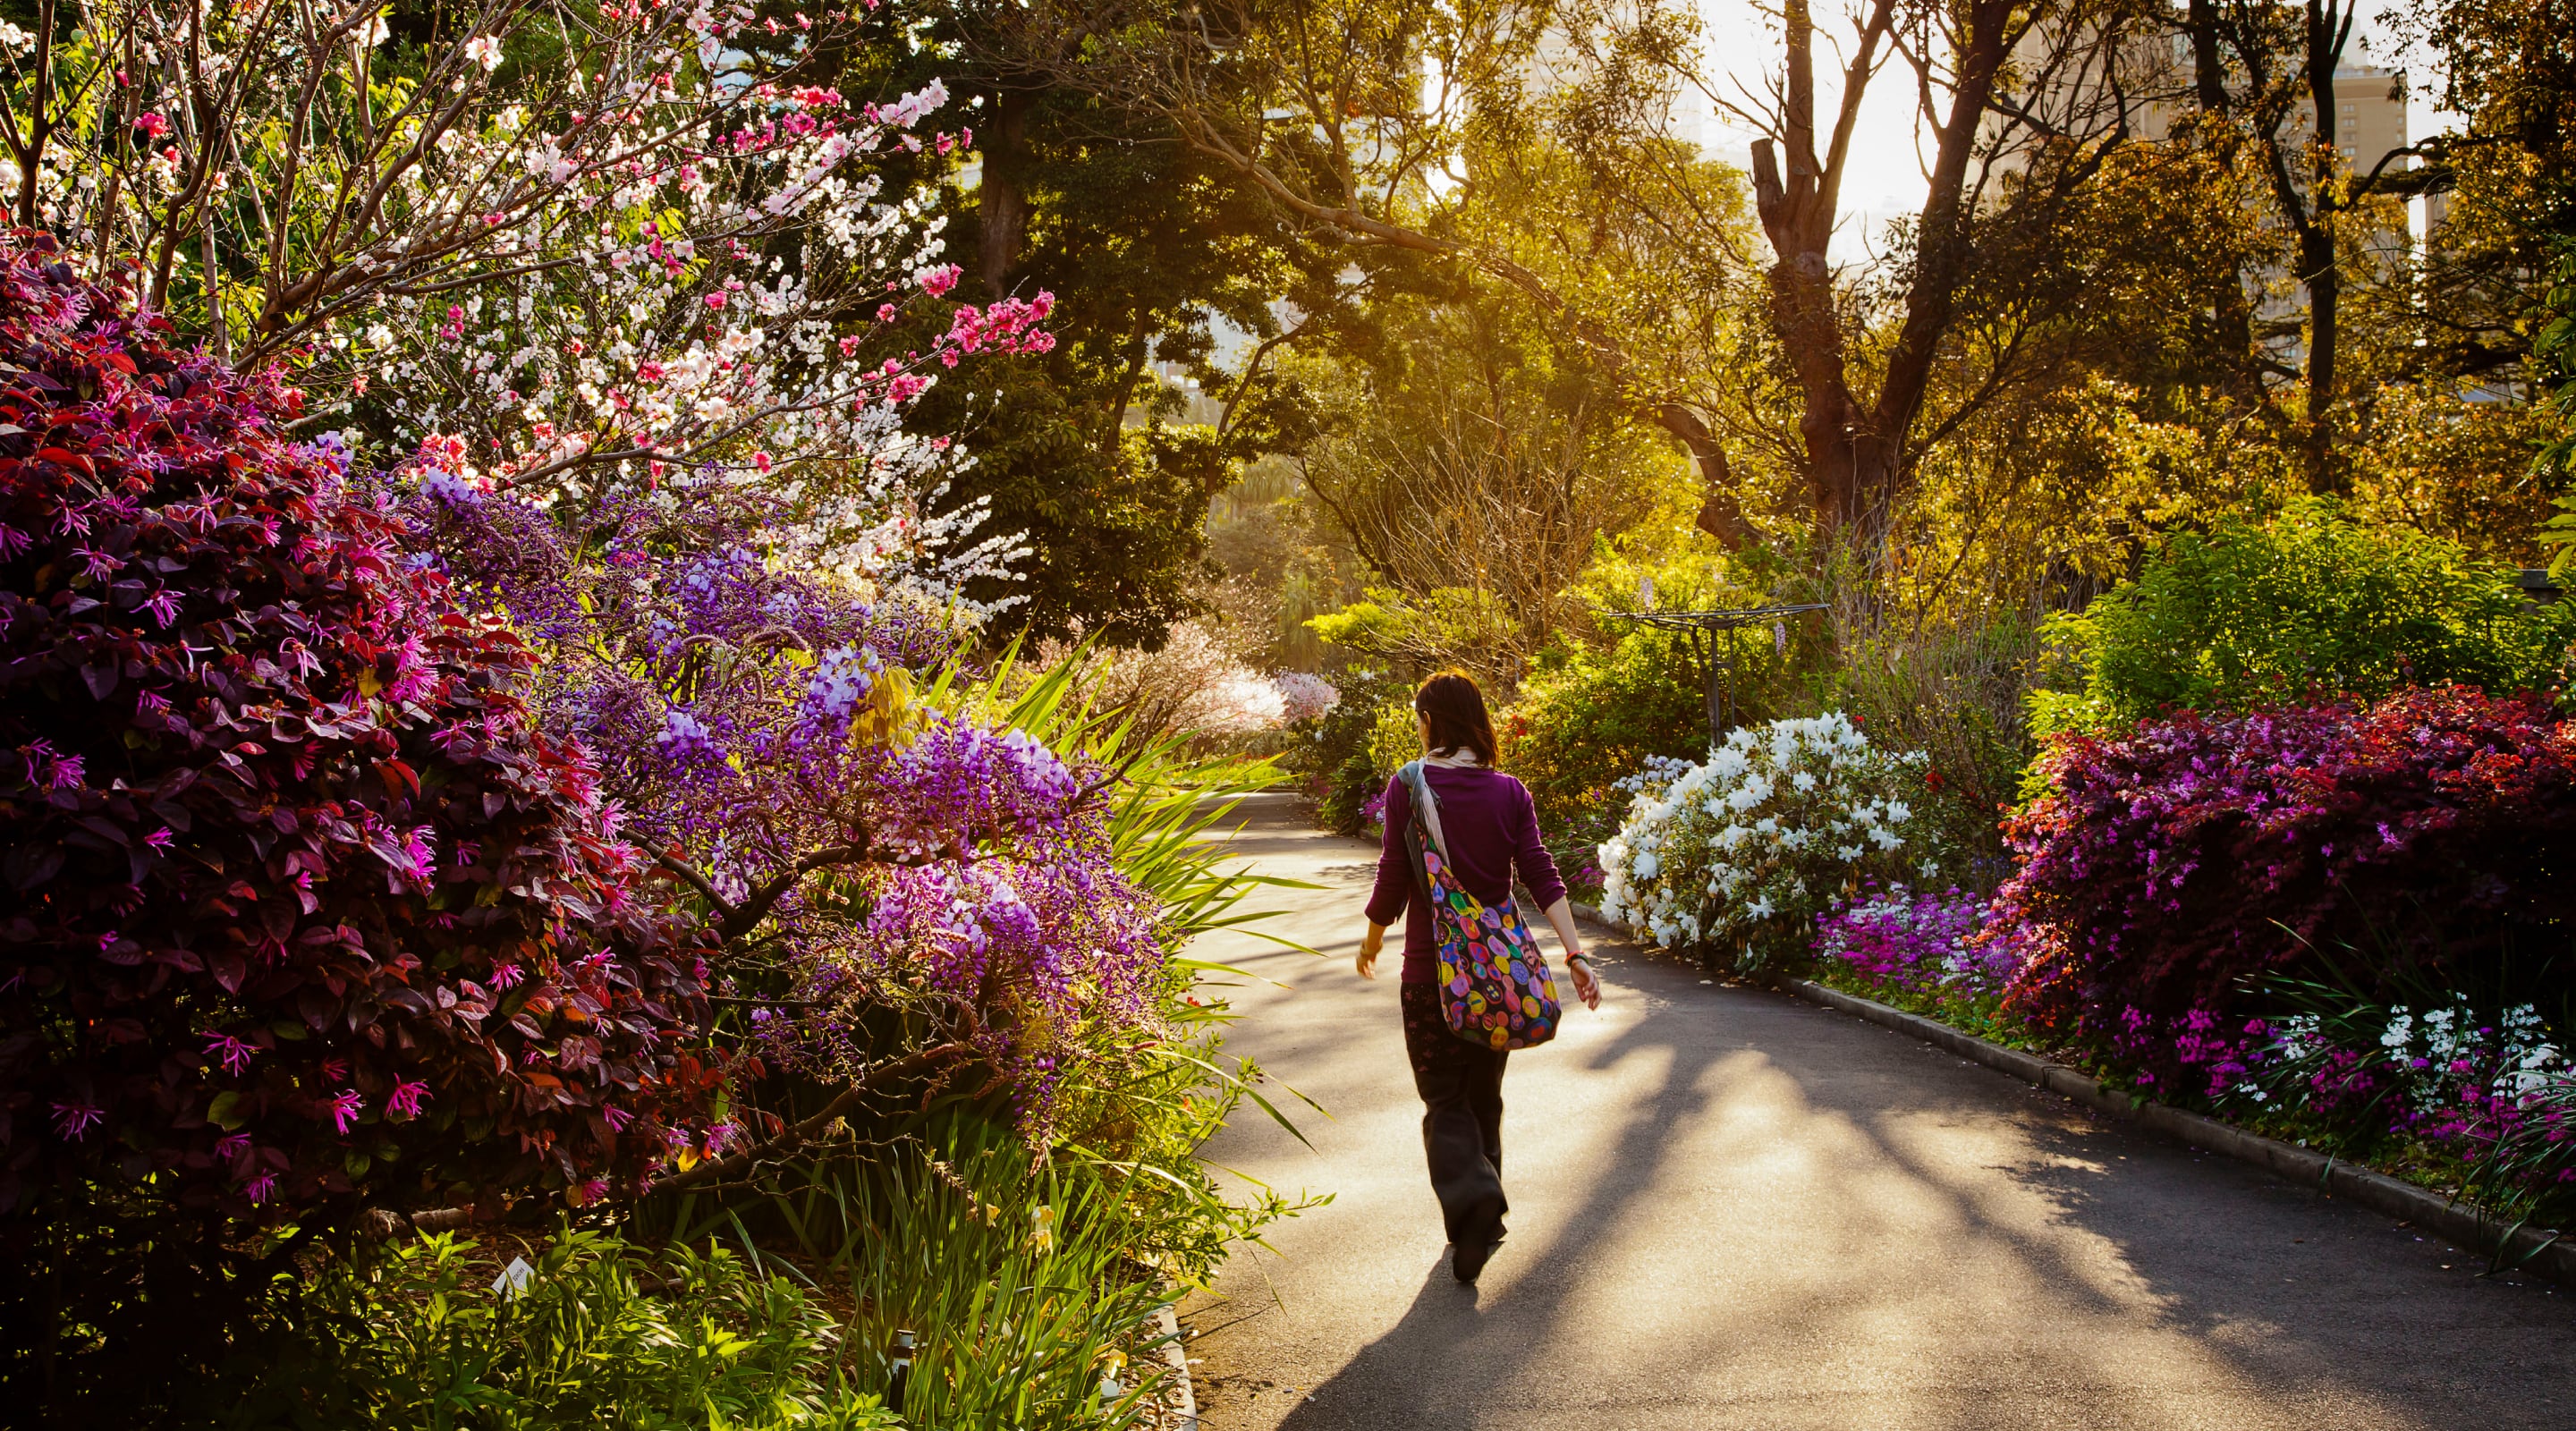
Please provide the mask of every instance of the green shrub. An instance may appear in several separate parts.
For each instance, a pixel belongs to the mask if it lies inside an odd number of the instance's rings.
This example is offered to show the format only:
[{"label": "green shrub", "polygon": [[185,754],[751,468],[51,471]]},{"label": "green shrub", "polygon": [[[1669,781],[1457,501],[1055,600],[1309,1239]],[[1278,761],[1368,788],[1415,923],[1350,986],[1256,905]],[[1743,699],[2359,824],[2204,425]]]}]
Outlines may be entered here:
[{"label": "green shrub", "polygon": [[1409,710],[1410,686],[1399,675],[1382,667],[1354,666],[1333,672],[1330,677],[1341,693],[1338,703],[1320,718],[1295,727],[1283,760],[1318,806],[1318,822],[1325,828],[1346,836],[1359,835],[1364,823],[1364,805],[1383,788],[1385,777],[1378,774],[1373,746],[1382,715],[1390,705]]},{"label": "green shrub", "polygon": [[495,1286],[504,1257],[476,1254],[474,1242],[444,1233],[395,1246],[359,1265],[335,1265],[298,1299],[286,1298],[290,1323],[254,1392],[218,1415],[229,1427],[463,1427],[534,1431],[557,1427],[660,1431],[664,1428],[863,1428],[901,1425],[873,1396],[859,1393],[836,1363],[842,1352],[834,1320],[785,1275],[762,1275],[729,1251],[676,1246],[657,1256],[596,1232],[560,1236],[536,1258],[532,1275],[514,1296]]},{"label": "green shrub", "polygon": [[1580,650],[1528,681],[1518,702],[1496,715],[1502,765],[1530,787],[1543,833],[1570,884],[1586,889],[1599,884],[1592,851],[1616,830],[1629,798],[1613,784],[1637,773],[1649,756],[1698,759],[1709,749],[1705,686],[1682,639],[1668,631],[1650,628],[1630,632],[1607,650]]},{"label": "green shrub", "polygon": [[2375,698],[2407,685],[2463,684],[2500,692],[2552,686],[2576,623],[2576,606],[2529,608],[2505,569],[2470,561],[2456,546],[2414,532],[2363,526],[2330,500],[2300,501],[2265,524],[2230,519],[2209,534],[2175,534],[2138,575],[2082,611],[2052,618],[2044,631],[2063,661],[2062,675],[2031,696],[2033,727],[2042,736],[2064,730],[2108,731],[2168,708],[2241,709],[2270,702],[2341,695]]},{"label": "green shrub", "polygon": [[1881,613],[1841,612],[1835,703],[1879,743],[1924,752],[1929,761],[1919,805],[1944,865],[1938,877],[1986,892],[2011,873],[1997,823],[1997,812],[2013,802],[2037,747],[2029,731],[2028,682],[2040,639],[2035,614],[2014,611],[1975,622],[1907,624],[1885,620]]}]

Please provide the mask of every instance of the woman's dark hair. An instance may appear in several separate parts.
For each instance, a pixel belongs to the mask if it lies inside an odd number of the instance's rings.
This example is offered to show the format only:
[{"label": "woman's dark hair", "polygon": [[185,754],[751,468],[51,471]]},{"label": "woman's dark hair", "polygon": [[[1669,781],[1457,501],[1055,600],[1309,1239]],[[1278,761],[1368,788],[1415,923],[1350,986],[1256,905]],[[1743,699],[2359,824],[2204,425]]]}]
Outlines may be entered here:
[{"label": "woman's dark hair", "polygon": [[1472,678],[1454,668],[1428,677],[1414,693],[1413,707],[1428,723],[1428,748],[1436,753],[1453,754],[1461,747],[1471,750],[1479,762],[1491,769],[1497,758],[1497,745],[1484,698]]}]

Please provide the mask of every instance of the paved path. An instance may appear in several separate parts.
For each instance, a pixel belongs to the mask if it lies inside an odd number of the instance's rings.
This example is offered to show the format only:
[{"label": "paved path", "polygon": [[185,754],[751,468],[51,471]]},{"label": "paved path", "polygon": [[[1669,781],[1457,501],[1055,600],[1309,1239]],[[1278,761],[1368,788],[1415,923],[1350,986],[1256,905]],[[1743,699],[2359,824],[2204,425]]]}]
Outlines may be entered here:
[{"label": "paved path", "polygon": [[1878,1027],[1771,994],[1702,984],[1694,970],[1613,946],[1603,952],[1609,995],[1598,1015],[1571,1009],[1556,1045],[1515,1057],[1506,1087],[1512,1236],[1475,1289],[1453,1283],[1424,1173],[1390,967],[1371,985],[1350,973],[1372,849],[1305,830],[1285,797],[1263,797],[1237,843],[1264,870],[1330,886],[1275,895],[1282,930],[1333,955],[1329,962],[1231,937],[1204,947],[1287,987],[1237,987],[1232,1045],[1331,1110],[1301,1117],[1312,1152],[1251,1111],[1207,1150],[1211,1159],[1283,1189],[1330,1192],[1333,1202],[1273,1229],[1278,1254],[1241,1253],[1190,1307],[1210,1431],[1545,1427],[1552,1431],[1772,1428],[2439,1428],[2576,1428],[2576,1294],[2477,1275],[2476,1260],[2363,1211],[2090,1118],[2073,1104]]}]

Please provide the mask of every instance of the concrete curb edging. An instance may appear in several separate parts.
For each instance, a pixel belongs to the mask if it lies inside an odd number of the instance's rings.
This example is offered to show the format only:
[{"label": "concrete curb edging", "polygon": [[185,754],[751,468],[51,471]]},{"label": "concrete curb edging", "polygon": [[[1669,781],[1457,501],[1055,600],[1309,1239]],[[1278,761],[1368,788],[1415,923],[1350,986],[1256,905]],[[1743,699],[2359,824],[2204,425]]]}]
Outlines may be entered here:
[{"label": "concrete curb edging", "polygon": [[[2257,1166],[2289,1182],[2321,1190],[2421,1228],[2479,1256],[2567,1285],[2576,1286],[2576,1242],[2555,1231],[2508,1223],[2405,1181],[2162,1103],[2136,1101],[2071,1068],[1985,1040],[1932,1019],[1805,980],[1774,979],[1782,992],[1917,1037],[1956,1055],[2023,1080],[2170,1139]],[[1575,904],[1571,909],[1579,918],[1606,926],[1594,906]]]},{"label": "concrete curb edging", "polygon": [[2253,1164],[2287,1181],[2345,1198],[2433,1233],[2473,1253],[2563,1284],[2576,1285],[2576,1244],[2551,1231],[2511,1224],[2412,1184],[2313,1151],[2239,1129],[2221,1121],[2154,1102],[2138,1102],[2069,1067],[1979,1038],[1931,1019],[1801,979],[1779,979],[1775,986],[1797,997],[1914,1036],[1956,1054],[2184,1144]]},{"label": "concrete curb edging", "polygon": [[1162,1349],[1163,1356],[1172,1369],[1180,1394],[1180,1403],[1175,1424],[1184,1431],[1201,1431],[1202,1425],[1197,1406],[1184,1337],[1173,1304],[1165,1303],[1157,1311],[1158,1328],[1166,1339]]}]

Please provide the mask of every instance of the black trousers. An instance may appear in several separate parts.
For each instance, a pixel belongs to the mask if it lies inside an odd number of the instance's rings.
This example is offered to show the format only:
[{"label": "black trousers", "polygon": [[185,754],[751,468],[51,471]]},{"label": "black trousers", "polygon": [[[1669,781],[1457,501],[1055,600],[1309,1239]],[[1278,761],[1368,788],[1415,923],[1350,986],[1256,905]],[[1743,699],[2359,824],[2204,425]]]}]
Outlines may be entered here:
[{"label": "black trousers", "polygon": [[1509,1053],[1472,1045],[1448,1029],[1441,1011],[1438,986],[1426,982],[1399,985],[1404,1038],[1417,1090],[1425,1106],[1423,1135],[1432,1186],[1441,1208],[1449,1241],[1462,1247],[1501,1239],[1507,1204],[1501,1184],[1501,1083]]}]

